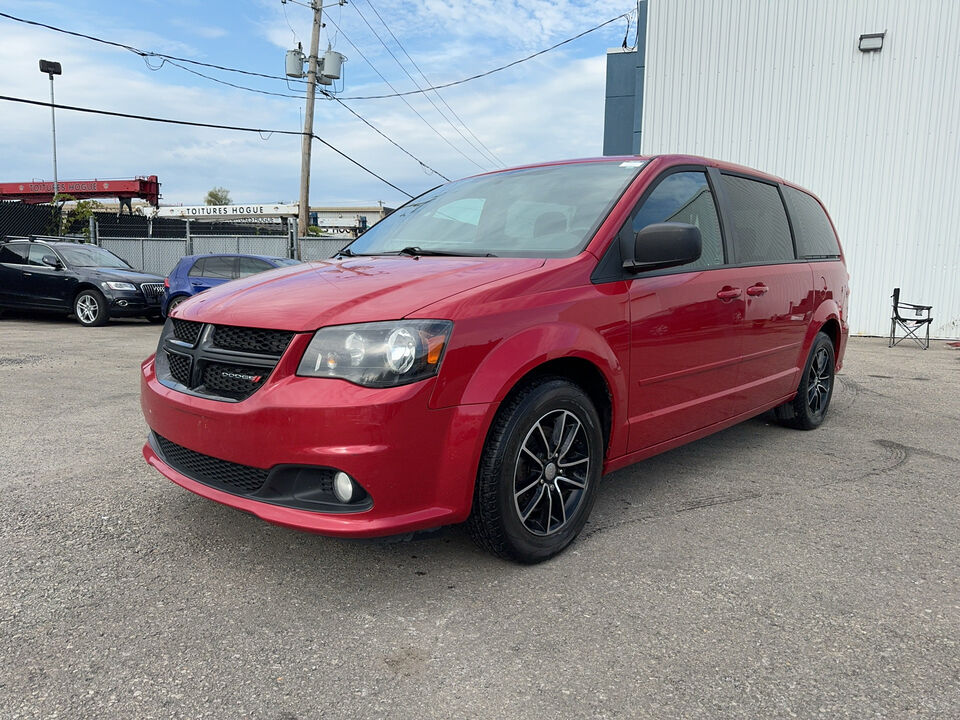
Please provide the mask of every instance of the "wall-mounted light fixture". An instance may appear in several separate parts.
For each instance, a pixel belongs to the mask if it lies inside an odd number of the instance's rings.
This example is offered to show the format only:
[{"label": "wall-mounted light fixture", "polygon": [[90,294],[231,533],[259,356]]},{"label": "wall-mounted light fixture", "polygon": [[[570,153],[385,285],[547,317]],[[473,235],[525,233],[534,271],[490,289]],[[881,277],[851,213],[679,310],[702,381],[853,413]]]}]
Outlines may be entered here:
[{"label": "wall-mounted light fixture", "polygon": [[858,47],[861,52],[880,52],[883,46],[883,41],[886,33],[885,32],[877,33],[861,34],[859,37],[859,42]]}]

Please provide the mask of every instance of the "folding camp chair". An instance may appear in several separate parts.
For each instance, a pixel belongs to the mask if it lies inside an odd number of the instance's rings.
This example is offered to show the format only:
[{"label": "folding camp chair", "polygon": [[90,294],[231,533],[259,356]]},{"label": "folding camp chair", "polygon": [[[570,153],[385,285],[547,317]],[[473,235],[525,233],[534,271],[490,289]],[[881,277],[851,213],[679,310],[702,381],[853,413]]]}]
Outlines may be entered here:
[{"label": "folding camp chair", "polygon": [[[911,339],[923,349],[929,349],[929,335],[932,322],[931,312],[932,306],[917,305],[900,301],[900,288],[895,288],[892,296],[893,302],[890,337],[888,347],[892,347],[907,339]],[[906,317],[900,313],[902,308],[914,312],[915,317]],[[895,336],[898,327],[902,329],[905,334],[899,337]],[[925,336],[921,337],[918,333],[921,329],[925,329]]]}]

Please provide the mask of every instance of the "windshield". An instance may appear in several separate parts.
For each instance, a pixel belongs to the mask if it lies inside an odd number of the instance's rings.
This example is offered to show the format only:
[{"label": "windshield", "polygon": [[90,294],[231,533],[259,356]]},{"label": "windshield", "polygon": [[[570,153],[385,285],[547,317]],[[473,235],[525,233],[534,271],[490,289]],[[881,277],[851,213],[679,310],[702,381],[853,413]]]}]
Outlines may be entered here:
[{"label": "windshield", "polygon": [[62,256],[67,266],[80,267],[101,267],[131,269],[130,265],[120,258],[106,250],[96,246],[83,244],[72,246],[57,246],[57,250]]},{"label": "windshield", "polygon": [[594,162],[523,169],[464,179],[436,188],[411,201],[372,227],[348,247],[352,254],[393,254],[412,249],[426,254],[485,255],[521,257],[570,257],[581,251],[604,218],[643,165],[642,160],[627,162]]}]

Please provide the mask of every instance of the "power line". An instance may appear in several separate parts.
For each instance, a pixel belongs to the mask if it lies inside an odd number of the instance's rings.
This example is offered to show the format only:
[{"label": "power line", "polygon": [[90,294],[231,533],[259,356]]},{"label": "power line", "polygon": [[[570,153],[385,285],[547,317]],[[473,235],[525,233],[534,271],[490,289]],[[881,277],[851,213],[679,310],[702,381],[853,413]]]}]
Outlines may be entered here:
[{"label": "power line", "polygon": [[[424,169],[448,181],[451,179],[417,157],[331,93],[321,88],[321,93],[330,99],[334,100],[349,112],[415,161]],[[174,61],[164,60],[185,71],[211,81],[241,90],[268,95],[298,99],[303,100],[302,96],[284,93],[279,93],[252,88],[222,80],[181,65]],[[162,65],[160,67],[151,69],[159,70]]]},{"label": "power line", "polygon": [[[360,9],[358,4],[354,2],[352,7],[388,53],[411,81],[417,89],[421,89],[420,84],[398,58],[367,19]],[[433,107],[464,141],[484,159],[484,161],[502,165],[498,160],[492,158],[469,139],[464,134],[437,105],[428,93],[423,95]],[[371,8],[377,15],[381,22],[396,42],[396,37],[373,6],[368,2]]]},{"label": "power line", "polygon": [[[367,3],[373,11],[407,58],[413,65],[428,86],[431,86],[431,82],[422,70],[412,58],[398,38],[373,4],[371,0],[367,0]],[[454,116],[473,138],[482,146],[489,156],[502,166],[506,164],[484,143],[475,134],[443,97],[437,89],[433,91],[443,104]],[[415,83],[419,89],[419,83]]]},{"label": "power line", "polygon": [[[219,70],[286,82],[291,80],[284,76],[267,74],[204,62],[157,52],[142,50],[132,46],[61,28],[52,25],[24,19],[0,11],[0,16],[15,21],[90,40],[99,43],[127,50],[142,57],[155,57]],[[633,11],[619,15],[551,46],[507,64],[458,80],[400,93],[365,96],[345,97],[344,100],[361,100],[380,99],[421,94],[458,85],[496,73],[527,61],[565,45],[606,26],[620,19],[629,17],[637,11]],[[338,25],[331,20],[328,15],[328,20],[343,34]],[[297,82],[306,84],[305,80],[292,79]]]},{"label": "power line", "polygon": [[[209,75],[185,66],[180,63],[191,63],[196,65],[261,77],[279,79],[283,78],[207,63],[142,50],[133,46],[111,41],[37,22],[20,18],[0,12],[0,16],[24,23],[41,27],[73,36],[79,37],[103,44],[127,50],[141,57],[150,70],[158,71],[167,63],[184,71],[209,81],[236,89],[268,96],[288,98],[303,100],[303,95],[270,91],[238,84]],[[449,178],[411,153],[351,108],[327,91],[321,91],[328,97],[335,100],[352,114],[392,144],[414,160],[423,168],[449,181]],[[151,56],[161,59],[160,66],[151,66],[148,60]]]},{"label": "power line", "polygon": [[[268,129],[207,123],[141,115],[52,103],[2,95],[0,95],[0,100],[5,101],[93,114],[167,124],[247,132],[255,132],[264,135],[279,134],[297,136],[304,136],[303,132],[299,131]],[[387,180],[377,173],[337,148],[321,137],[312,133],[311,136],[350,162],[387,185],[410,198],[414,196]]]},{"label": "power line", "polygon": [[414,113],[436,134],[452,148],[468,161],[480,169],[486,171],[487,169],[477,163],[456,146],[433,126],[422,114],[413,107],[407,99],[403,96],[411,93],[398,93],[396,89],[386,78],[373,64],[359,48],[343,31],[332,19],[328,17],[327,21],[331,23],[350,45],[370,67],[394,92],[407,106]]},{"label": "power line", "polygon": [[565,45],[621,19],[630,17],[634,11],[617,16],[573,36],[532,54],[495,68],[458,80],[431,86],[423,89],[390,94],[346,97],[343,100],[364,100],[381,99],[419,94],[455,86],[493,74],[530,60]]},{"label": "power line", "polygon": [[320,91],[334,100],[352,114],[399,149],[417,162],[425,169],[435,174],[449,182],[450,178],[444,175],[417,158],[374,125],[347,105],[340,99],[324,90]]},{"label": "power line", "polygon": [[[85,39],[102,44],[126,50],[142,57],[155,57],[168,60],[176,61],[223,71],[276,80],[287,81],[285,76],[267,74],[219,65],[152,51],[145,51],[130,45],[105,39],[43,23],[14,16],[7,13],[0,12],[0,16],[18,22],[47,29],[56,32]],[[303,79],[296,82],[306,83]]]}]

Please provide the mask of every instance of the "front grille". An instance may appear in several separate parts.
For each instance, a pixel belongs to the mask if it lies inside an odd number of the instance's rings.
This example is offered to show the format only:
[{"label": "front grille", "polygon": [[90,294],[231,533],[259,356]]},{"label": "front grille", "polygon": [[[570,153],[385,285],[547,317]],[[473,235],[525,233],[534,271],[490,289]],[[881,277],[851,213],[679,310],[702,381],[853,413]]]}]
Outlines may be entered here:
[{"label": "front grille", "polygon": [[261,386],[269,373],[269,369],[251,367],[210,362],[205,364],[202,373],[202,388],[209,393],[239,399],[245,398]]},{"label": "front grille", "polygon": [[159,304],[165,289],[163,283],[144,283],[140,285],[141,291],[149,304]]},{"label": "front grille", "polygon": [[194,480],[235,493],[250,494],[259,490],[266,481],[269,471],[254,467],[230,462],[199,453],[172,442],[154,433],[164,461],[171,467]]},{"label": "front grille", "polygon": [[167,351],[167,355],[170,371],[170,373],[176,381],[183,385],[189,386],[191,377],[192,359],[188,356]]},{"label": "front grille", "polygon": [[279,356],[283,353],[293,337],[294,332],[218,325],[213,331],[213,344],[220,348],[236,351]]},{"label": "front grille", "polygon": [[173,318],[172,321],[174,338],[195,346],[200,335],[203,325],[202,323],[192,322]]},{"label": "front grille", "polygon": [[169,317],[158,347],[156,367],[158,380],[172,389],[227,402],[244,400],[261,387],[273,371],[296,333],[288,331],[206,324]]}]

